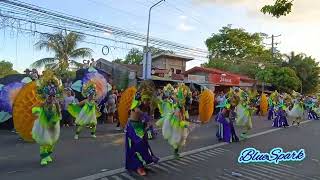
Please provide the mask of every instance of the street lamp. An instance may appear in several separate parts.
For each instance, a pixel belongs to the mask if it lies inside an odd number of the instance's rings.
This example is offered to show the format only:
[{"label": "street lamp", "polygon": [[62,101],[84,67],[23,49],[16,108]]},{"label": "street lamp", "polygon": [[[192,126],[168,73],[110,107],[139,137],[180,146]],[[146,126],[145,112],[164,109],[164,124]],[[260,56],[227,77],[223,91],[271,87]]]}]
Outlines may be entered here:
[{"label": "street lamp", "polygon": [[161,0],[159,1],[150,7],[149,12],[148,22],[147,37],[146,48],[146,52],[144,57],[143,66],[144,74],[143,72],[144,78],[144,79],[148,79],[151,72],[150,73],[151,69],[151,53],[149,51],[149,42],[150,26],[151,12],[152,8],[153,8],[158,5],[162,2],[166,1],[165,0]]}]

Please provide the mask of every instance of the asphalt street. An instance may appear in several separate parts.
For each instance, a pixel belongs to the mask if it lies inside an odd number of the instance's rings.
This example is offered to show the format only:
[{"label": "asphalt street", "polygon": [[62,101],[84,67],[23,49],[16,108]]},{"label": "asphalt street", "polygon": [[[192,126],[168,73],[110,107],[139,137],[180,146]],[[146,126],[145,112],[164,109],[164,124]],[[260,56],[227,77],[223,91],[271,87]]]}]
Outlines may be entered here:
[{"label": "asphalt street", "polygon": [[[40,167],[39,162],[38,145],[19,141],[17,135],[6,131],[0,131],[0,180],[23,179],[29,179],[64,180],[75,179],[85,177],[84,179],[142,179],[121,169],[124,165],[124,134],[114,130],[114,126],[108,125],[100,125],[97,130],[97,139],[91,139],[89,135],[89,131],[84,131],[77,141],[73,139],[74,132],[74,128],[63,128],[60,140],[56,147],[54,158],[55,162],[47,167]],[[245,176],[241,168],[250,169],[244,166],[238,167],[237,161],[237,157],[242,149],[246,147],[256,147],[263,151],[267,151],[277,146],[283,147],[284,149],[293,150],[300,148],[305,148],[307,153],[307,160],[300,164],[286,165],[292,168],[297,168],[294,166],[302,166],[307,168],[298,168],[304,176],[318,176],[317,171],[312,171],[313,168],[319,168],[319,164],[317,152],[320,152],[317,142],[320,131],[320,126],[318,122],[312,122],[305,124],[299,128],[293,127],[258,136],[239,143],[227,144],[218,142],[215,136],[216,128],[215,123],[212,122],[208,124],[200,126],[195,126],[194,130],[189,135],[186,147],[183,149],[185,157],[179,160],[171,160],[172,150],[168,144],[159,135],[156,140],[151,140],[150,144],[155,154],[162,158],[163,161],[157,165],[149,167],[149,173],[147,179],[178,179],[214,179],[225,176],[232,176],[232,172],[239,172],[243,176]],[[271,129],[271,122],[259,117],[255,117],[254,122],[254,128],[251,134],[254,134],[267,131]],[[260,169],[270,169],[261,167]]]}]

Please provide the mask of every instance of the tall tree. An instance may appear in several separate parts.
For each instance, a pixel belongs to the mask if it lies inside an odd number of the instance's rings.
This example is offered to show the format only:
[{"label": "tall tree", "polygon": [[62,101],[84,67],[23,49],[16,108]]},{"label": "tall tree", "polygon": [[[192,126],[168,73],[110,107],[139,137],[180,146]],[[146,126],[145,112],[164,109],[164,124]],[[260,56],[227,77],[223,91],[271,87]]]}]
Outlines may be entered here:
[{"label": "tall tree", "polygon": [[15,70],[13,68],[13,64],[10,62],[2,60],[1,62],[0,60],[0,78],[1,78],[8,75],[15,74],[20,74]]},{"label": "tall tree", "polygon": [[299,78],[294,70],[288,67],[271,67],[264,70],[260,70],[257,74],[257,76],[258,80],[269,83],[275,86],[277,90],[281,91],[282,92],[290,92],[293,90],[298,90],[301,86],[301,82]]},{"label": "tall tree", "polygon": [[279,18],[279,17],[289,15],[287,14],[291,13],[292,8],[293,4],[293,0],[276,0],[274,4],[272,5],[264,5],[266,6],[262,7],[261,12],[263,12],[265,14],[270,14],[274,17]]},{"label": "tall tree", "polygon": [[[140,64],[143,60],[144,52],[136,48],[132,48],[128,53],[125,58],[125,60],[121,61],[117,60],[117,62],[120,62],[126,64]],[[167,50],[163,50],[158,48],[153,47],[149,47],[150,50],[152,55],[156,55],[162,53],[167,53],[174,54],[174,52],[172,51]],[[145,51],[145,48],[144,49]]]},{"label": "tall tree", "polygon": [[313,58],[304,54],[296,54],[292,51],[290,54],[286,56],[288,60],[286,64],[289,67],[295,70],[296,73],[302,82],[302,87],[303,93],[313,93],[317,91],[317,87],[320,82],[319,76],[320,74],[320,70],[319,63]]},{"label": "tall tree", "polygon": [[265,48],[263,44],[263,40],[266,35],[261,33],[251,33],[247,32],[243,29],[238,28],[234,28],[230,25],[222,27],[219,31],[219,33],[213,35],[206,40],[206,44],[208,48],[210,55],[209,53],[210,58],[229,59],[244,59],[261,57],[266,58],[270,58],[270,52]]},{"label": "tall tree", "polygon": [[126,56],[124,61],[122,62],[125,64],[140,64],[143,60],[143,52],[140,50],[136,48],[132,48],[128,53]]},{"label": "tall tree", "polygon": [[40,40],[34,45],[40,50],[45,49],[54,53],[54,57],[44,58],[36,61],[30,66],[37,68],[45,66],[47,68],[55,69],[61,71],[68,69],[71,64],[78,67],[82,65],[76,61],[78,58],[82,58],[91,57],[92,50],[89,48],[78,48],[79,44],[85,37],[79,34],[72,32],[61,31],[54,34],[42,34]]}]

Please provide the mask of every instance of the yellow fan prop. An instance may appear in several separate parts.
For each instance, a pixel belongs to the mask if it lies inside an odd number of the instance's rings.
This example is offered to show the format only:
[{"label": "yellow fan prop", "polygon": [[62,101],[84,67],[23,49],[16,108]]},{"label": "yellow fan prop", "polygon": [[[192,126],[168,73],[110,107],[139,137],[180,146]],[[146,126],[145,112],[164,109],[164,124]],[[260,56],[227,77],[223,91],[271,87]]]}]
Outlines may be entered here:
[{"label": "yellow fan prop", "polygon": [[131,107],[133,101],[135,97],[137,90],[135,87],[129,87],[122,93],[119,104],[118,105],[118,112],[119,120],[121,127],[125,127],[127,123],[129,114],[128,113]]},{"label": "yellow fan prop", "polygon": [[265,116],[268,112],[268,101],[267,97],[265,93],[262,93],[261,98],[260,105],[260,109],[261,115]]},{"label": "yellow fan prop", "polygon": [[207,89],[200,94],[199,105],[199,109],[200,121],[203,123],[208,123],[211,119],[214,109],[214,95],[212,91]]},{"label": "yellow fan prop", "polygon": [[34,122],[36,118],[32,113],[32,108],[41,104],[41,102],[37,97],[36,92],[37,88],[36,86],[36,82],[30,82],[22,88],[14,102],[13,107],[13,116],[14,126],[21,138],[28,142],[33,142],[33,139],[31,133],[33,126]]}]

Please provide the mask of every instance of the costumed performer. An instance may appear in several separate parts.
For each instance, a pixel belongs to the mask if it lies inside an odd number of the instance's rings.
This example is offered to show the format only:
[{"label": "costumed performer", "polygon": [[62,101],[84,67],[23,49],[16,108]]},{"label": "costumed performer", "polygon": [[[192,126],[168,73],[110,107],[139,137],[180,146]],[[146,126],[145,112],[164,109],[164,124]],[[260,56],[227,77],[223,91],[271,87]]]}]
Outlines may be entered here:
[{"label": "costumed performer", "polygon": [[230,119],[228,118],[230,113],[230,107],[231,105],[229,104],[227,99],[225,99],[224,102],[223,102],[216,107],[221,109],[217,116],[218,130],[216,135],[219,141],[222,141],[230,143],[232,142],[231,128],[230,123]]},{"label": "costumed performer", "polygon": [[161,104],[162,107],[166,107],[160,110],[162,118],[156,123],[158,126],[162,126],[162,130],[163,134],[164,137],[173,148],[175,157],[178,158],[180,157],[179,152],[180,149],[185,145],[187,136],[189,132],[188,128],[190,123],[186,121],[185,104],[185,93],[184,95],[186,89],[184,84],[179,84],[179,85],[175,91],[173,91],[177,93],[175,99],[175,103],[171,104],[169,99],[168,98],[164,100]]},{"label": "costumed performer", "polygon": [[237,113],[236,123],[239,127],[240,126],[244,127],[244,131],[241,133],[240,137],[243,139],[247,139],[247,135],[248,133],[252,128],[252,116],[254,113],[254,108],[250,107],[249,104],[250,101],[249,96],[246,92],[240,89],[239,92],[239,99],[240,101],[236,108],[236,115]]},{"label": "costumed performer", "polygon": [[292,96],[294,99],[292,101],[293,105],[292,109],[288,112],[288,117],[294,118],[293,119],[292,125],[296,124],[295,123],[299,126],[301,122],[304,118],[304,103],[302,97],[302,95],[294,91],[293,90]]},{"label": "costumed performer", "polygon": [[75,122],[77,127],[76,128],[76,133],[74,137],[75,140],[79,139],[79,135],[81,131],[84,127],[89,127],[91,130],[91,136],[92,138],[96,138],[96,132],[97,118],[101,115],[97,104],[95,100],[96,94],[96,88],[94,83],[92,82],[88,82],[83,86],[82,90],[82,94],[86,99],[77,104],[70,104],[68,108],[69,113],[76,119]]},{"label": "costumed performer", "polygon": [[272,93],[268,99],[268,120],[273,120],[274,118],[275,111],[274,109],[276,105],[277,104],[276,99],[278,96],[278,92],[276,91]]},{"label": "costumed performer", "polygon": [[307,101],[306,106],[308,109],[308,119],[311,120],[318,120],[319,118],[316,112],[316,108],[317,100],[315,97],[309,97],[309,99]]},{"label": "costumed performer", "polygon": [[32,137],[40,146],[40,164],[44,166],[53,161],[51,154],[53,153],[54,147],[58,140],[60,135],[60,121],[62,117],[59,102],[57,99],[61,95],[62,91],[61,85],[62,87],[61,81],[56,78],[53,73],[49,71],[45,71],[42,78],[37,81],[37,96],[45,102],[41,106],[32,108],[32,113],[38,117],[34,123],[32,130]]},{"label": "costumed performer", "polygon": [[272,126],[275,127],[283,127],[285,128],[289,126],[286,115],[286,110],[287,108],[281,96],[279,98],[279,103],[276,108],[276,116],[273,122]]},{"label": "costumed performer", "polygon": [[125,138],[126,158],[125,167],[127,170],[136,171],[139,175],[143,176],[147,175],[144,166],[152,163],[156,163],[160,160],[153,153],[148,143],[148,139],[145,124],[142,120],[142,112],[140,108],[140,102],[137,100],[133,100],[130,110],[130,116],[127,124],[125,130],[125,134],[126,134]]}]

